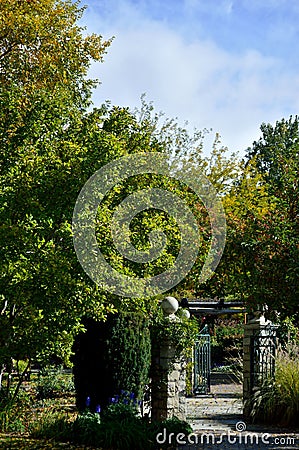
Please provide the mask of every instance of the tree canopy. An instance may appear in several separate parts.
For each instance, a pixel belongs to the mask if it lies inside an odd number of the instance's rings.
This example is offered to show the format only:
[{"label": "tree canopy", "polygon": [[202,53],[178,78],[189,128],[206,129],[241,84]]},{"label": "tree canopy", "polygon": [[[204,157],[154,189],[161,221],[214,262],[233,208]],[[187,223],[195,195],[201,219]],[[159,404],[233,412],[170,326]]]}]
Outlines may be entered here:
[{"label": "tree canopy", "polygon": [[276,310],[284,317],[296,315],[299,289],[298,277],[299,273],[299,252],[298,160],[299,136],[298,117],[277,121],[275,125],[261,124],[262,137],[248,149],[243,165],[239,181],[235,185],[225,200],[228,225],[228,235],[226,252],[219,268],[219,277],[225,287],[226,292],[242,298],[251,310],[263,305],[268,309],[268,314]]},{"label": "tree canopy", "polygon": [[78,21],[85,10],[69,0],[3,0],[0,5],[0,199],[0,293],[0,363],[8,368],[12,359],[45,359],[55,354],[68,359],[73,336],[78,332],[82,315],[100,319],[117,308],[138,309],[150,315],[153,305],[144,299],[123,299],[101,290],[86,274],[80,265],[73,248],[72,217],[76,200],[83,185],[95,172],[106,164],[125,155],[161,152],[168,156],[170,174],[181,173],[195,178],[203,172],[214,185],[225,206],[228,228],[226,251],[211,282],[201,284],[199,275],[211,243],[209,215],[190,187],[177,180],[149,174],[130,178],[116,186],[105,198],[98,211],[96,232],[99,245],[110,264],[125,275],[149,277],[171,266],[180,251],[180,232],[174,219],[167,213],[150,209],[143,211],[131,221],[130,238],[137,250],[149,251],[148,233],[160,228],[167,234],[167,245],[155,263],[139,264],[120,255],[106,225],[113,217],[113,207],[136,189],[152,187],[168,190],[186,202],[196,218],[201,235],[200,251],[190,274],[170,292],[195,296],[218,295],[241,296],[252,309],[258,304],[267,304],[270,309],[279,309],[286,315],[295,313],[298,296],[298,157],[299,136],[298,117],[280,121],[274,126],[262,124],[262,138],[253,144],[243,163],[234,155],[228,156],[217,135],[211,154],[206,157],[203,153],[204,132],[189,133],[172,120],[165,120],[144,102],[139,112],[107,103],[91,110],[91,93],[96,81],[87,79],[87,74],[91,61],[101,61],[110,43],[96,35],[86,36]]},{"label": "tree canopy", "polygon": [[1,251],[0,289],[1,293],[0,321],[1,363],[9,364],[11,358],[29,358],[48,355],[55,352],[61,355],[66,352],[69,335],[78,325],[78,312],[85,297],[97,298],[90,293],[96,290],[79,270],[72,247],[71,220],[73,199],[86,176],[82,167],[84,156],[84,143],[81,132],[82,128],[89,126],[86,112],[94,82],[86,78],[88,68],[92,60],[101,61],[110,42],[94,35],[85,37],[77,22],[83,12],[76,2],[51,0],[12,1],[4,0],[0,5],[0,130],[1,149],[0,154],[1,227],[0,231]]},{"label": "tree canopy", "polygon": [[[128,108],[112,107],[107,104],[93,111],[89,111],[91,90],[95,83],[85,78],[91,59],[101,61],[109,43],[98,36],[85,37],[77,22],[84,11],[70,1],[34,1],[28,2],[1,2],[1,83],[0,87],[1,191],[0,217],[1,264],[0,279],[1,298],[0,357],[2,368],[10,369],[12,359],[47,359],[53,354],[68,359],[73,335],[78,332],[82,315],[101,318],[122,305],[130,310],[137,307],[146,311],[151,309],[149,304],[140,300],[123,302],[101,290],[86,275],[77,260],[72,241],[72,216],[75,203],[81,188],[91,175],[108,162],[130,153],[171,151],[176,140],[180,138],[180,149],[186,149],[196,142],[169,120],[162,128],[158,126],[159,115],[154,115],[151,107],[144,107],[140,115],[130,112]],[[147,246],[146,241],[139,232],[145,224],[153,228],[162,224],[170,234],[167,251],[160,260],[160,266],[170,264],[177,252],[177,231],[171,219],[147,212],[133,224],[136,245]],[[143,269],[137,265],[126,263],[111,245],[106,230],[98,228],[98,239],[108,259],[122,271],[141,273]],[[165,181],[146,176],[127,183],[128,192],[138,185],[165,185]],[[111,216],[108,205],[99,211],[98,222],[107,223]],[[154,267],[148,266],[148,274],[153,273]],[[172,184],[173,189],[179,191],[179,185]]]}]

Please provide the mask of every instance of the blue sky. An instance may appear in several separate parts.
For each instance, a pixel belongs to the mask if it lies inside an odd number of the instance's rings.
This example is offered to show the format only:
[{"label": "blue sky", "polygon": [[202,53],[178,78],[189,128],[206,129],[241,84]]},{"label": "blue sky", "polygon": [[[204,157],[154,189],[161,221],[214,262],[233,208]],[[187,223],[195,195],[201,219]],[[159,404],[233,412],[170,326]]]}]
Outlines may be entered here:
[{"label": "blue sky", "polygon": [[104,38],[115,37],[103,64],[92,65],[91,76],[99,78],[101,82],[94,95],[94,104],[99,105],[106,100],[118,105],[133,107],[140,106],[140,97],[144,92],[148,101],[152,101],[156,109],[163,112],[169,117],[176,117],[182,125],[187,119],[190,129],[212,128],[214,133],[220,133],[223,145],[227,146],[231,152],[238,151],[242,154],[260,135],[259,129],[262,122],[270,123],[299,113],[299,2],[295,0],[181,0],[164,1],[150,0],[84,0],[87,7],[83,20],[88,32],[101,33]]}]

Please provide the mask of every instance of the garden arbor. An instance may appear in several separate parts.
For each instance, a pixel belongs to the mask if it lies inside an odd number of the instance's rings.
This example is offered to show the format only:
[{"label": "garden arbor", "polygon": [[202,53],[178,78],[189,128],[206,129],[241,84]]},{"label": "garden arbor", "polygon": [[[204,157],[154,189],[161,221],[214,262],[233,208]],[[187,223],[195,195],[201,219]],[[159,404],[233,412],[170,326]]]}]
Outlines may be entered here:
[{"label": "garden arbor", "polygon": [[[212,339],[210,327],[207,322],[204,322],[199,333],[193,349],[193,366],[192,389],[193,394],[198,395],[210,393],[211,376],[212,366],[215,362],[214,358],[215,354],[215,346],[212,346]],[[209,300],[197,300],[188,302],[189,309],[191,314],[199,319],[209,317],[213,324],[215,319],[221,318],[224,316],[225,318],[232,317],[237,314],[244,314],[245,310],[242,302],[226,302],[222,299],[216,301],[213,299]]]},{"label": "garden arbor", "polygon": [[[250,418],[252,400],[254,395],[266,380],[274,377],[275,367],[275,359],[278,343],[277,332],[278,326],[273,324],[270,320],[266,320],[262,311],[257,311],[254,315],[248,316],[244,326],[243,351],[243,394],[244,416]],[[193,359],[193,393],[196,395],[209,394],[210,390],[211,364],[211,354],[209,328],[206,325],[200,332],[194,346]],[[218,315],[225,311],[226,313],[245,312],[243,305],[239,302],[232,302],[228,303],[211,301],[195,301],[188,304],[191,314],[199,316],[203,314],[211,314]]]}]

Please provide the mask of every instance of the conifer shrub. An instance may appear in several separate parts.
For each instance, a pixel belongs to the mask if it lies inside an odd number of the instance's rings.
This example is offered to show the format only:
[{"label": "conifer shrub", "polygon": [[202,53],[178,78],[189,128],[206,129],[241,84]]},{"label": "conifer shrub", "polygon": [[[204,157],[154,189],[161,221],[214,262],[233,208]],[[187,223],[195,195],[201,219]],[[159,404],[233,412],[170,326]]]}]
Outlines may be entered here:
[{"label": "conifer shrub", "polygon": [[142,398],[144,388],[147,383],[150,364],[151,346],[148,319],[140,314],[120,312],[116,315],[110,315],[105,322],[98,322],[88,318],[84,320],[86,331],[77,336],[74,345],[73,367],[77,406],[82,412],[86,407],[95,412],[99,407],[104,408],[109,404],[111,398],[123,391],[133,392],[136,398]]}]

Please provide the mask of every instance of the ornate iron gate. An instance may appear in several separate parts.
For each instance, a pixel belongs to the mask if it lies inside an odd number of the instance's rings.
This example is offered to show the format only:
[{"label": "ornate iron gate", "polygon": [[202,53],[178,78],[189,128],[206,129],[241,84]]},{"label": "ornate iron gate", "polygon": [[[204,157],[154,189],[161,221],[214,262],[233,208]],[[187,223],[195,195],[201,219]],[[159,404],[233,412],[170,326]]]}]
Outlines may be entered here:
[{"label": "ornate iron gate", "polygon": [[210,392],[210,385],[211,363],[211,355],[210,336],[207,325],[201,330],[201,331],[196,342],[194,346],[194,369],[193,390],[194,394],[198,395],[201,394],[206,394]]},{"label": "ornate iron gate", "polygon": [[271,323],[263,329],[256,332],[251,339],[251,369],[252,367],[251,376],[251,389],[260,386],[265,380],[274,376],[275,366],[275,357],[277,346],[277,326]]}]

